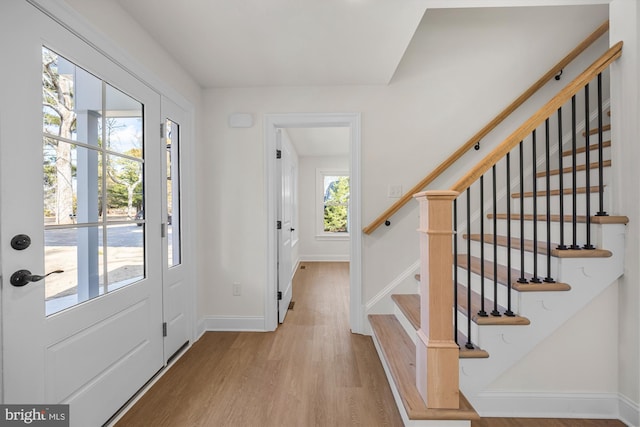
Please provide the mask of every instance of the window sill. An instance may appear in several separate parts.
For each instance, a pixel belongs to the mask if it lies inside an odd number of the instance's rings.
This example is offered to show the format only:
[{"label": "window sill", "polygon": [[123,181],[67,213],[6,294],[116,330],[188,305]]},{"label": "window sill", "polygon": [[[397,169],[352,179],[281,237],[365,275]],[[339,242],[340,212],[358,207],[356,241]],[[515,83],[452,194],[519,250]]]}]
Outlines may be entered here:
[{"label": "window sill", "polygon": [[350,235],[347,233],[340,233],[330,234],[326,233],[328,234],[320,234],[316,235],[316,240],[331,240],[336,241],[334,240],[346,241],[350,239]]}]

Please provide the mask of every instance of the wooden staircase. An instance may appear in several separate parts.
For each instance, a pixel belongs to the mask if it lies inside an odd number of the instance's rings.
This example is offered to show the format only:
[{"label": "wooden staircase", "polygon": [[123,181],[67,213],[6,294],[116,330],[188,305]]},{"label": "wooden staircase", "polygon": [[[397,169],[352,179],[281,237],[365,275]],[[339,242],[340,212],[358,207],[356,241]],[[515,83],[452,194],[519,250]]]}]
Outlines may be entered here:
[{"label": "wooden staircase", "polygon": [[[545,300],[554,299],[556,293],[572,293],[572,288],[589,286],[593,289],[589,295],[581,297],[585,304],[621,274],[620,263],[622,247],[619,236],[628,220],[625,216],[592,216],[591,221],[592,227],[596,230],[598,247],[590,250],[559,250],[557,242],[552,244],[551,255],[555,271],[565,259],[583,266],[598,258],[603,266],[608,261],[619,266],[613,267],[608,278],[595,285],[586,280],[564,280],[566,276],[561,273],[553,283],[519,283],[515,280],[521,276],[520,271],[513,267],[511,272],[513,300],[521,301],[517,316],[505,316],[506,308],[495,304],[491,296],[482,297],[472,284],[471,293],[471,309],[467,310],[467,284],[462,280],[457,283],[457,316],[459,325],[466,322],[467,313],[471,313],[473,342],[469,341],[462,327],[456,331],[461,366],[470,372],[484,369],[480,361],[467,368],[463,359],[486,359],[494,357],[493,350],[496,346],[488,342],[487,351],[479,346],[483,343],[482,327],[487,325],[507,327],[517,332],[518,326],[536,327],[536,323],[526,316],[525,294],[538,294],[537,299],[542,295]],[[415,387],[415,375],[416,333],[420,327],[420,294],[393,294],[392,298],[397,308],[395,314],[379,315],[370,315],[369,319],[379,353],[394,389],[394,394],[404,409],[405,425],[442,425],[444,419],[459,422],[475,419],[478,415],[461,392],[459,410],[445,409],[428,409]],[[481,239],[486,248],[486,252],[493,249],[494,242],[504,252],[509,245],[511,251],[519,253],[522,247],[530,258],[534,248],[534,240],[511,236],[510,243],[505,235],[486,233],[482,239],[480,234],[463,234],[462,239],[469,240],[479,247]],[[479,281],[482,270],[486,282],[494,282],[494,260],[485,259],[483,264],[479,257],[457,254],[458,277],[463,277],[471,272],[474,281]],[[498,260],[496,280],[503,294],[507,291],[507,267]],[[518,360],[499,359],[499,367],[492,366],[493,378]],[[490,382],[486,379],[467,388],[462,380],[461,389],[464,394],[466,388],[474,395]],[[537,241],[537,256],[546,256],[548,246],[545,241]],[[482,309],[489,314],[495,309],[502,315],[479,316]],[[496,221],[507,222],[506,214],[497,214]],[[526,214],[522,219],[527,222],[533,222],[534,214]],[[538,341],[558,327],[561,323],[548,329]],[[511,221],[520,221],[520,214],[511,214]],[[532,277],[531,272],[525,272],[524,276],[529,282]],[[551,217],[551,222],[560,222],[557,214]],[[583,224],[586,219],[583,214],[576,219]],[[577,170],[585,172],[585,165],[578,165]],[[546,215],[538,215],[538,220],[546,221]],[[608,159],[604,164],[607,169],[612,166]],[[487,219],[492,221],[494,214],[488,214]],[[614,247],[604,247],[609,241]],[[524,194],[528,198],[532,198],[534,194]],[[568,215],[565,219],[568,223],[572,219]],[[484,308],[480,305],[484,299]]]},{"label": "wooden staircase", "polygon": [[[405,424],[419,426],[468,426],[478,415],[469,403],[503,372],[517,362],[623,274],[625,216],[607,215],[602,209],[605,190],[610,191],[603,170],[612,168],[609,152],[612,142],[603,140],[611,125],[601,123],[603,115],[599,109],[597,128],[582,132],[581,142],[577,145],[574,94],[571,150],[562,134],[562,107],[572,94],[559,94],[503,143],[478,164],[477,171],[471,171],[448,191],[416,194],[421,206],[421,258],[420,293],[391,295],[396,307],[394,314],[369,315],[373,337]],[[549,118],[546,122],[546,153],[536,156],[536,131],[557,108],[558,112],[557,167],[553,167],[549,154]],[[483,201],[484,175],[490,176],[493,167],[493,210]],[[500,198],[496,189],[496,163],[505,159],[507,172]],[[533,165],[524,172],[522,149],[525,138],[531,139]],[[520,177],[510,181],[509,154],[516,158],[519,140]],[[458,395],[451,384],[459,384],[459,404],[435,402],[440,393]],[[598,75],[618,56],[611,55],[606,64],[595,62],[586,82]],[[480,192],[478,207],[471,208],[470,190]],[[466,223],[457,216],[456,202],[467,209]],[[449,358],[453,340],[458,347],[455,365]],[[587,100],[585,129],[593,126]],[[506,213],[496,209],[498,198],[508,207]],[[599,136],[599,143],[591,144],[588,138],[593,135]],[[544,163],[546,171],[538,172],[535,163]],[[453,302],[454,310],[442,305],[446,301]]]}]

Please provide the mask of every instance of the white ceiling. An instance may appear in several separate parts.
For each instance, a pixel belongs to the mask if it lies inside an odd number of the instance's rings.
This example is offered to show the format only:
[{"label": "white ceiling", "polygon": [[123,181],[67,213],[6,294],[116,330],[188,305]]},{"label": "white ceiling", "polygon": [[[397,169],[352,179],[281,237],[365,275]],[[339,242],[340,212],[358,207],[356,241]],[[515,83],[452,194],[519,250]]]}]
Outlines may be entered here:
[{"label": "white ceiling", "polygon": [[350,128],[346,127],[322,127],[320,128],[287,128],[286,131],[299,157],[322,156],[348,156],[350,153]]},{"label": "white ceiling", "polygon": [[216,87],[347,85],[373,85],[389,83],[425,11],[424,0],[181,0],[115,0],[205,88]]}]

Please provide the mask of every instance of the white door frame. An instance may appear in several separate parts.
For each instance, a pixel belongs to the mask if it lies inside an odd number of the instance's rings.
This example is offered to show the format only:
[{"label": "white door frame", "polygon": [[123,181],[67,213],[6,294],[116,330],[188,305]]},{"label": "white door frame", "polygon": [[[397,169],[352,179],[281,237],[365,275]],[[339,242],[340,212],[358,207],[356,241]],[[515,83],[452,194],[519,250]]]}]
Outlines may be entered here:
[{"label": "white door frame", "polygon": [[363,333],[362,278],[361,266],[362,262],[361,205],[361,113],[284,113],[282,114],[266,114],[264,119],[265,141],[265,193],[267,197],[267,278],[264,296],[264,330],[269,331],[275,330],[278,324],[277,311],[277,280],[276,257],[278,240],[276,226],[278,196],[275,191],[279,188],[276,181],[277,170],[276,159],[276,133],[278,128],[307,127],[347,127],[351,129],[350,140],[350,292],[350,328],[353,333]]}]

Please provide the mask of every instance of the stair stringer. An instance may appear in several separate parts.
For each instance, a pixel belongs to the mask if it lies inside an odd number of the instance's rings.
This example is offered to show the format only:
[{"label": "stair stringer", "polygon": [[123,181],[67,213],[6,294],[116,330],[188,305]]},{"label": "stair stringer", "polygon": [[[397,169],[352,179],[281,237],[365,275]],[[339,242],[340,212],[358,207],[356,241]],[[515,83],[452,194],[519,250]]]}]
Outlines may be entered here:
[{"label": "stair stringer", "polygon": [[559,258],[558,281],[570,284],[572,289],[566,292],[513,292],[518,300],[519,314],[530,319],[531,324],[527,326],[486,325],[478,328],[478,334],[474,342],[490,354],[489,359],[460,359],[460,388],[473,405],[477,405],[475,398],[503,373],[519,361],[544,339],[550,335],[613,283],[623,274],[625,224],[602,224],[593,226],[598,247],[609,249],[613,255],[608,258]]},{"label": "stair stringer", "polygon": [[[410,265],[385,287],[365,304],[365,318],[370,314],[382,314],[394,312],[396,306],[393,301],[391,295],[395,293],[412,293],[419,292],[419,285],[416,284],[414,276],[419,272],[420,263],[419,259]],[[365,321],[365,335],[373,335],[368,321]]]}]

